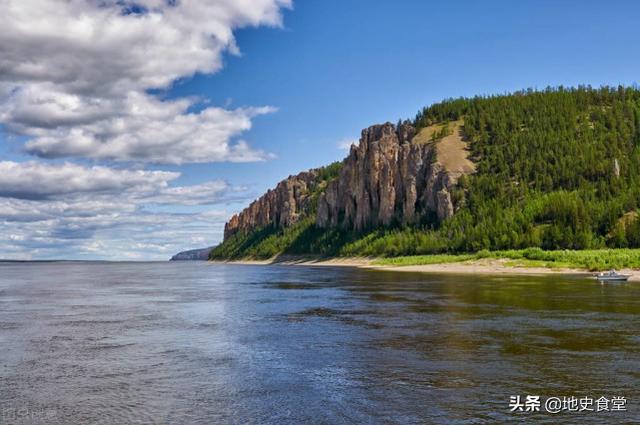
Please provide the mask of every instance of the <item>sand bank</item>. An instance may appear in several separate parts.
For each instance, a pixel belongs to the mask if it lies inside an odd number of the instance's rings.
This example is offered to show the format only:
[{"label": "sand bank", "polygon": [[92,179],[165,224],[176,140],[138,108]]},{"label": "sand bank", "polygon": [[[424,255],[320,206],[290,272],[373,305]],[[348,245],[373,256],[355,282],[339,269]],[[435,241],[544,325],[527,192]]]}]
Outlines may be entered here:
[{"label": "sand bank", "polygon": [[[578,275],[586,277],[594,275],[594,273],[584,269],[570,268],[522,267],[507,264],[510,260],[496,259],[484,259],[461,262],[420,265],[397,266],[391,265],[375,265],[375,258],[343,258],[317,259],[286,257],[280,257],[276,259],[262,260],[247,260],[223,262],[211,262],[215,263],[246,264],[266,265],[270,264],[312,266],[334,266],[356,267],[372,269],[405,272],[445,273],[458,274],[516,275]],[[631,275],[630,281],[640,281],[640,270],[623,269],[618,272]]]}]

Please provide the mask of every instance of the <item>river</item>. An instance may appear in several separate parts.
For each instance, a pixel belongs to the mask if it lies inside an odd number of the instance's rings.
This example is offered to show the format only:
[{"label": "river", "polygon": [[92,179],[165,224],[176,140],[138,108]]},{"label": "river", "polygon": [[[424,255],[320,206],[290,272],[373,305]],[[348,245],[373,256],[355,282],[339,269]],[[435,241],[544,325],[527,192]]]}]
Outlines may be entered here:
[{"label": "river", "polygon": [[[215,265],[202,262],[128,263],[70,262],[0,263],[0,423],[93,424],[298,424],[383,424],[580,423],[636,423],[640,421],[640,284],[603,284],[591,280],[559,276],[527,277],[442,275],[375,271],[343,267]],[[545,410],[545,401],[553,397],[591,400],[620,398],[609,410],[567,409],[555,414]],[[541,409],[519,411],[516,396],[540,396]]]}]

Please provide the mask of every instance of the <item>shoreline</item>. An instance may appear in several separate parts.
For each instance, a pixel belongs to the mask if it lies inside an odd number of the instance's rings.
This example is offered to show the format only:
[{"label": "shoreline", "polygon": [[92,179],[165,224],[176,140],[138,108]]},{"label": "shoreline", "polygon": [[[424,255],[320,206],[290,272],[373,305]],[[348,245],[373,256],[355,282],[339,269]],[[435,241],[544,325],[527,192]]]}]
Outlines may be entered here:
[{"label": "shoreline", "polygon": [[[322,258],[314,259],[306,257],[300,258],[287,257],[278,259],[258,260],[207,261],[212,264],[268,265],[307,266],[352,267],[375,270],[401,272],[432,273],[459,274],[506,275],[569,275],[585,277],[591,277],[596,273],[585,269],[575,268],[557,268],[512,266],[506,264],[508,260],[504,259],[483,259],[458,262],[454,262],[419,265],[383,265],[375,264],[376,258],[339,257],[333,258]],[[632,275],[628,281],[640,281],[640,270],[628,269],[621,269],[620,273]]]}]

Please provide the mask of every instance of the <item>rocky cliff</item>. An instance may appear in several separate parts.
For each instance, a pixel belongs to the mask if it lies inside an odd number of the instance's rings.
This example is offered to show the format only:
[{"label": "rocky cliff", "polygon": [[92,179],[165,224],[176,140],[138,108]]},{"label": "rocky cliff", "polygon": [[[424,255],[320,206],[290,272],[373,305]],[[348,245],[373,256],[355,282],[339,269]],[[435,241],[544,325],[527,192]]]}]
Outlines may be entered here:
[{"label": "rocky cliff", "polygon": [[246,232],[269,225],[284,227],[292,225],[303,215],[311,212],[311,195],[319,183],[319,171],[314,169],[291,176],[277,184],[276,188],[269,191],[252,203],[240,213],[235,215],[225,224],[224,235],[225,240],[232,235],[240,231]]},{"label": "rocky cliff", "polygon": [[[239,214],[233,216],[225,226],[224,236],[225,240],[239,231],[246,232],[269,225],[284,227],[294,224],[301,217],[315,214],[316,226],[322,228],[338,226],[350,230],[360,230],[380,226],[388,226],[395,223],[410,224],[431,220],[443,220],[453,215],[455,209],[450,192],[461,174],[470,170],[469,166],[462,171],[448,166],[446,162],[439,161],[439,146],[448,145],[442,140],[437,143],[431,138],[434,128],[425,128],[416,136],[416,130],[411,124],[402,124],[398,128],[390,123],[372,126],[363,130],[358,146],[352,146],[350,153],[343,161],[337,176],[329,181],[323,179],[318,169],[304,172],[281,181],[277,186],[255,201]],[[470,164],[462,147],[458,147],[457,154]],[[317,209],[311,200],[313,192],[319,194]],[[459,135],[448,136],[454,142],[458,141],[463,146]],[[454,131],[459,131],[459,124],[453,123]]]},{"label": "rocky cliff", "polygon": [[358,147],[352,146],[349,156],[344,160],[342,169],[338,178],[330,183],[318,203],[316,224],[320,227],[339,226],[350,229],[359,230],[377,226],[387,226],[395,222],[406,224],[414,223],[433,216],[440,220],[450,217],[455,212],[449,189],[456,183],[458,176],[450,172],[437,161],[436,143],[412,143],[416,132],[413,126],[404,124],[397,128],[389,123],[376,125],[363,130]]}]

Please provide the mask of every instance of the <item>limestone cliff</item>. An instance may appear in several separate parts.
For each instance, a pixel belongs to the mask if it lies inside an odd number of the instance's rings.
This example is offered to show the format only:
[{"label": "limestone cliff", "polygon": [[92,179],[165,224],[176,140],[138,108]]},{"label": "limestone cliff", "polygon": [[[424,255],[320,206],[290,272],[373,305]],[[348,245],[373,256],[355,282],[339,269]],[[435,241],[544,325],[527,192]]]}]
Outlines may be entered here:
[{"label": "limestone cliff", "polygon": [[224,235],[224,240],[239,231],[246,232],[269,225],[284,227],[292,225],[303,215],[311,212],[311,195],[319,183],[319,171],[314,169],[291,176],[277,184],[276,188],[269,191],[252,203],[240,213],[235,215],[225,224]]},{"label": "limestone cliff", "polygon": [[438,160],[437,143],[419,143],[413,140],[417,132],[412,125],[404,124],[397,128],[389,123],[376,125],[363,130],[358,147],[352,146],[349,156],[345,159],[339,177],[328,185],[318,204],[316,224],[321,227],[340,226],[350,229],[359,230],[379,226],[387,226],[395,222],[409,224],[431,217],[443,220],[453,215],[454,211],[450,190],[455,184],[460,174],[447,169]]},{"label": "limestone cliff", "polygon": [[[390,123],[372,126],[363,130],[358,146],[352,146],[350,153],[343,161],[338,176],[328,181],[322,178],[318,168],[286,178],[240,213],[232,217],[225,227],[224,240],[239,231],[246,232],[269,225],[284,227],[292,225],[301,217],[315,214],[316,227],[324,228],[337,226],[351,230],[360,230],[397,223],[410,224],[430,220],[443,220],[453,215],[455,210],[450,192],[461,174],[470,172],[474,169],[468,160],[459,134],[461,123],[452,123],[454,134],[445,136],[436,142],[433,137],[434,128],[424,128],[418,135],[413,125],[403,124],[398,128]],[[320,193],[316,209],[311,200],[311,193]],[[447,152],[441,152],[440,146],[447,146]],[[446,161],[439,160],[440,156],[447,157]]]}]

